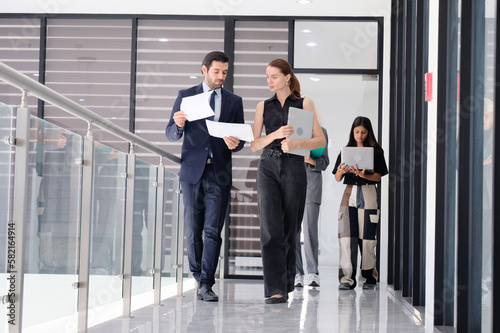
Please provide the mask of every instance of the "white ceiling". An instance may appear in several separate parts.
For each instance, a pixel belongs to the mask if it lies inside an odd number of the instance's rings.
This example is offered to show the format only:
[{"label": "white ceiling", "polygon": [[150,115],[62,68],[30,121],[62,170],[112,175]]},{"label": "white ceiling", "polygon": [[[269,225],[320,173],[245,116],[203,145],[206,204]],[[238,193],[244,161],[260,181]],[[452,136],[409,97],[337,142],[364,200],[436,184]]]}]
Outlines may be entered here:
[{"label": "white ceiling", "polygon": [[93,13],[116,14],[152,14],[203,15],[274,16],[387,16],[390,12],[391,0],[314,0],[309,4],[301,4],[293,0],[190,0],[176,1],[144,0],[140,1],[134,0],[92,0],[80,1],[58,0],[51,1],[30,0],[6,1],[2,5],[2,13]]}]

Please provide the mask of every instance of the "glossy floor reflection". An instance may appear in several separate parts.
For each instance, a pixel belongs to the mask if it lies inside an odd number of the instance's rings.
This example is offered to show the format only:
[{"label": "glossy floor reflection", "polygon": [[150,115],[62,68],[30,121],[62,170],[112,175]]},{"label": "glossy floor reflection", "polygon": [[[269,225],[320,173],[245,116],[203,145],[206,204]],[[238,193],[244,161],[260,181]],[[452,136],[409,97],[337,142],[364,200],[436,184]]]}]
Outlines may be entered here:
[{"label": "glossy floor reflection", "polygon": [[375,290],[363,290],[360,286],[354,290],[338,291],[332,268],[327,276],[321,276],[321,287],[317,289],[299,288],[289,294],[290,298],[287,304],[265,305],[262,280],[232,280],[217,281],[214,290],[220,296],[220,301],[215,303],[198,301],[194,291],[187,292],[183,297],[176,297],[164,300],[161,307],[153,306],[134,311],[132,319],[116,319],[88,329],[89,333],[98,333],[137,332],[141,333],[172,332],[226,332],[230,333],[241,332],[284,332],[288,333],[299,332],[325,333],[338,332],[433,332],[432,326],[426,330],[421,314],[410,306],[395,292],[389,287],[381,286]]}]

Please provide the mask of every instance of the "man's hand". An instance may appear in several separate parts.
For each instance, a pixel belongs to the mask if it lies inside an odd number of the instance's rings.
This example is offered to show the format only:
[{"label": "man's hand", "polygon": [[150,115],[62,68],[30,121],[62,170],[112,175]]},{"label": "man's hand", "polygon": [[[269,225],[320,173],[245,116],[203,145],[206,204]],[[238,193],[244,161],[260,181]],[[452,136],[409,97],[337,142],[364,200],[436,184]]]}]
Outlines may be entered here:
[{"label": "man's hand", "polygon": [[240,140],[234,137],[230,136],[227,136],[223,138],[223,139],[229,149],[232,150],[239,146]]},{"label": "man's hand", "polygon": [[177,127],[182,128],[185,126],[185,123],[187,119],[187,115],[185,112],[181,111],[178,111],[174,113],[173,118],[174,121],[177,126]]}]

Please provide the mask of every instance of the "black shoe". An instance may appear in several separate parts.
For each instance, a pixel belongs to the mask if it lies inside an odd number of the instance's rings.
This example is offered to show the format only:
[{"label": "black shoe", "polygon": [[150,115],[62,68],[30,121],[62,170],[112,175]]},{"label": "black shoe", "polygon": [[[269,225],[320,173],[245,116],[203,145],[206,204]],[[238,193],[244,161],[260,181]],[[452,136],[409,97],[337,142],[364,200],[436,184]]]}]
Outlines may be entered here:
[{"label": "black shoe", "polygon": [[276,304],[283,303],[287,302],[288,299],[288,295],[284,295],[286,296],[276,297],[271,297],[266,299],[265,302],[267,304]]},{"label": "black shoe", "polygon": [[345,282],[344,282],[340,283],[340,284],[338,288],[340,290],[351,290],[355,288],[355,285],[352,285],[352,287],[349,283]]},{"label": "black shoe", "polygon": [[363,289],[366,290],[374,290],[376,287],[376,283],[368,282],[367,282],[363,284]]},{"label": "black shoe", "polygon": [[368,278],[363,285],[363,289],[366,290],[372,290],[376,288],[377,280],[373,278]]},{"label": "black shoe", "polygon": [[211,286],[207,285],[203,285],[198,291],[198,299],[206,301],[211,301],[216,302],[218,301],[218,297],[213,291]]}]

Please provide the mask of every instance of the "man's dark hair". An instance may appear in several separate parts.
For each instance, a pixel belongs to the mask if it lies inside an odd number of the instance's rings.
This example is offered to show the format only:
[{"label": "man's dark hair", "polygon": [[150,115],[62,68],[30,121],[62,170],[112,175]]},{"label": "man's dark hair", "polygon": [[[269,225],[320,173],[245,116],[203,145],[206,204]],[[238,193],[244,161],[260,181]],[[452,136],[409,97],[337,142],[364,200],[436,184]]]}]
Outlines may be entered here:
[{"label": "man's dark hair", "polygon": [[207,53],[203,60],[202,65],[206,66],[207,70],[211,67],[213,61],[219,61],[217,62],[227,63],[229,62],[229,58],[226,53],[225,53],[221,51],[214,51]]}]

